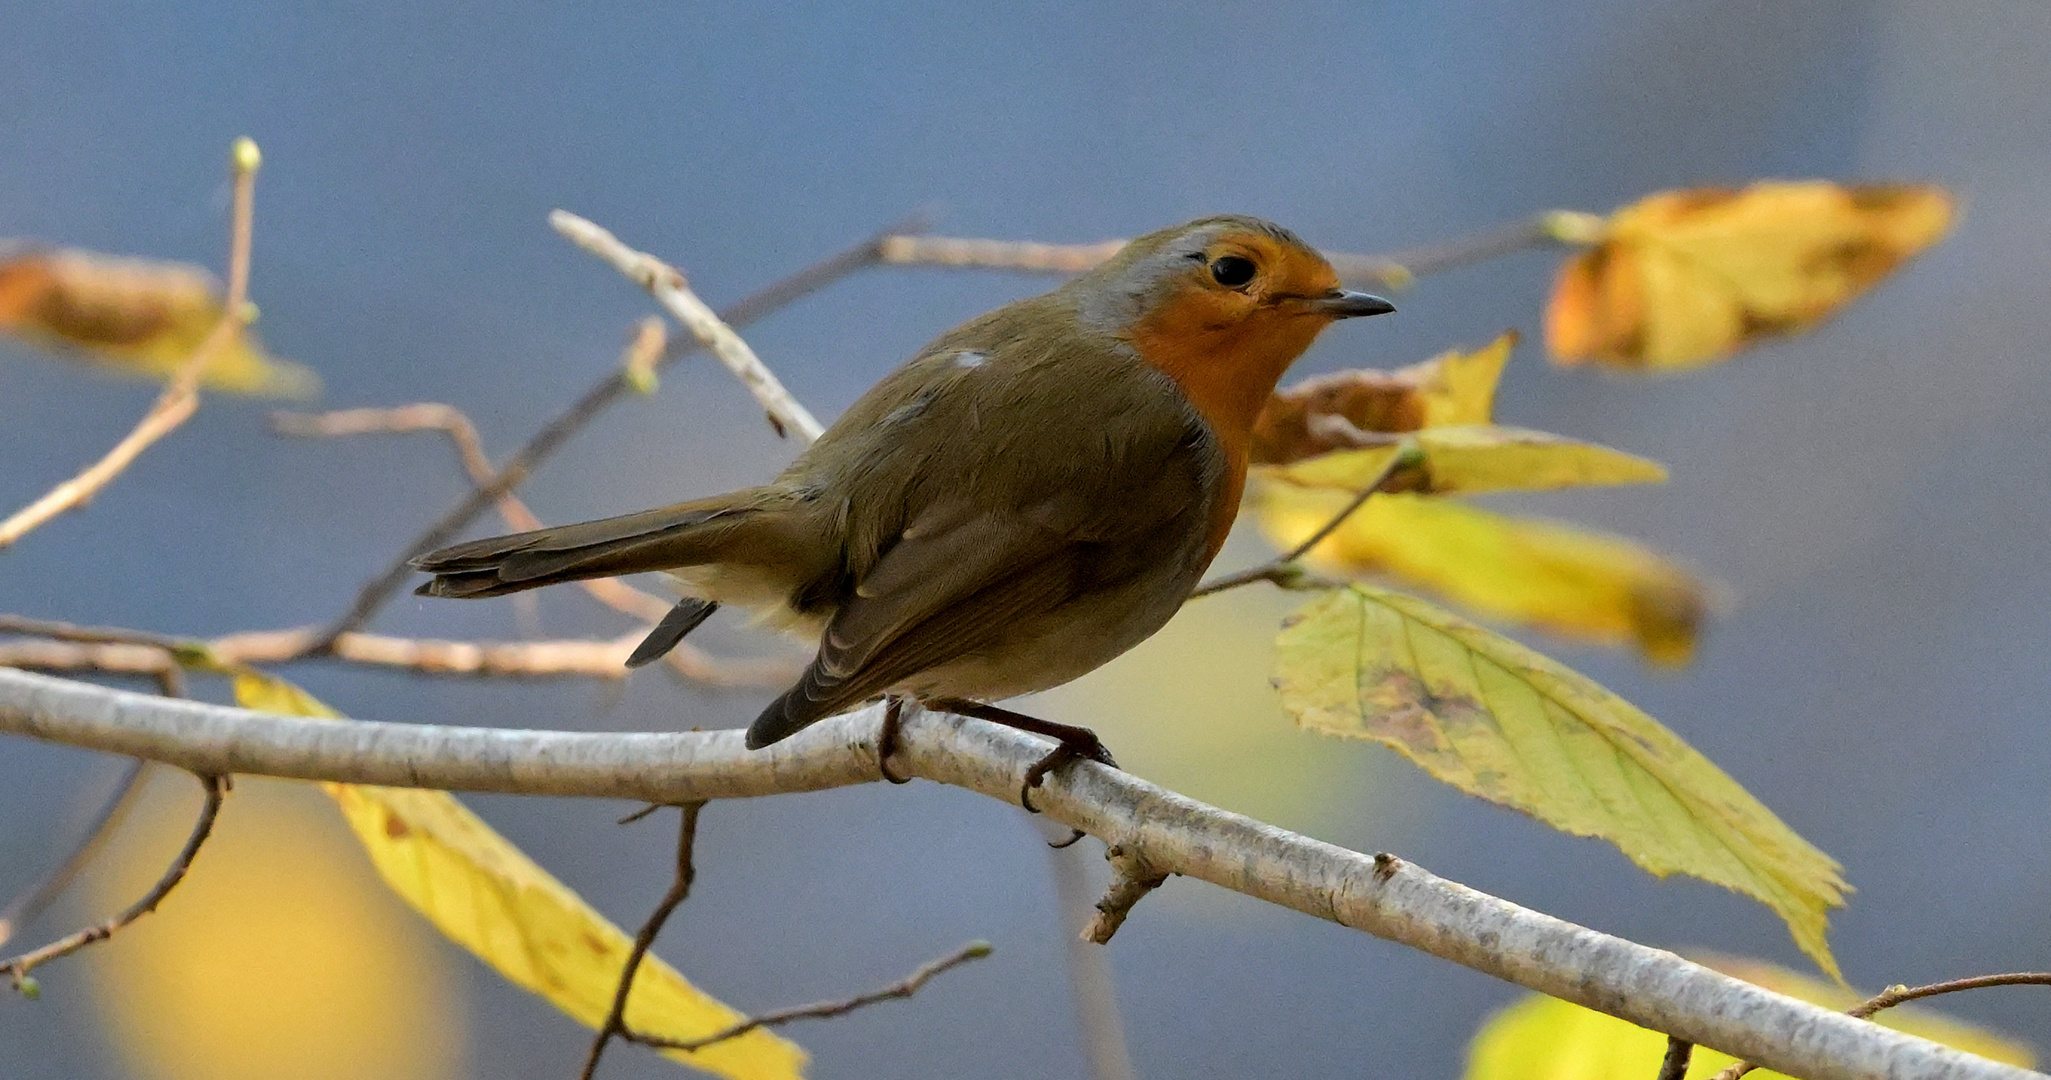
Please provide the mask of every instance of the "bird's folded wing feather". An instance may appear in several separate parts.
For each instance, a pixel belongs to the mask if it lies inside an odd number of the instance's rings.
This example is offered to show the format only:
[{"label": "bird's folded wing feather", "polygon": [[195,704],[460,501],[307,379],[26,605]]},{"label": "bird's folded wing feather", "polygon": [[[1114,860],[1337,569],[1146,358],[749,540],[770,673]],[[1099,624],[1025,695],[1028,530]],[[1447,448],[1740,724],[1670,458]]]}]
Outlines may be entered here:
[{"label": "bird's folded wing feather", "polygon": [[908,677],[985,647],[1009,625],[1047,612],[1074,598],[1083,556],[1081,544],[1052,530],[1011,517],[984,515],[921,529],[918,522],[880,561],[827,627],[818,656],[793,693],[824,716],[876,695]]}]

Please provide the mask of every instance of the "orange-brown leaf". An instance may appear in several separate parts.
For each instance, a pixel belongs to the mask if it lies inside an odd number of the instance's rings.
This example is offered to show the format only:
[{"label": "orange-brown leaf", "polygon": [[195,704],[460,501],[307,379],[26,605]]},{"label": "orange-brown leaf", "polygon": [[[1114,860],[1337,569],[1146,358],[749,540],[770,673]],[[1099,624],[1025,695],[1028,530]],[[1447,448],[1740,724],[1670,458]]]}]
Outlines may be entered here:
[{"label": "orange-brown leaf", "polygon": [[[218,282],[205,270],[193,265],[118,258],[78,250],[31,248],[0,257],[0,329],[29,342],[92,361],[110,369],[162,379],[170,377],[190,357],[222,315],[224,302]],[[217,391],[306,398],[318,389],[318,380],[308,368],[269,356],[252,331],[245,329],[238,344],[224,349],[202,374],[202,384]]]},{"label": "orange-brown leaf", "polygon": [[1548,347],[1559,364],[1593,362],[1626,368],[1679,369],[1716,361],[1764,339],[1811,330],[1945,234],[1953,220],[1953,200],[1941,188],[1912,185],[1842,185],[1821,181],[1757,183],[1744,189],[1690,189],[1659,193],[1612,214],[1595,246],[1570,258],[1561,269],[1545,317]]},{"label": "orange-brown leaf", "polygon": [[1336,450],[1392,444],[1394,435],[1433,426],[1487,423],[1491,420],[1496,383],[1518,337],[1512,330],[1472,353],[1453,349],[1399,370],[1353,369],[1305,379],[1273,394],[1256,423],[1251,459],[1258,464],[1284,464]]}]

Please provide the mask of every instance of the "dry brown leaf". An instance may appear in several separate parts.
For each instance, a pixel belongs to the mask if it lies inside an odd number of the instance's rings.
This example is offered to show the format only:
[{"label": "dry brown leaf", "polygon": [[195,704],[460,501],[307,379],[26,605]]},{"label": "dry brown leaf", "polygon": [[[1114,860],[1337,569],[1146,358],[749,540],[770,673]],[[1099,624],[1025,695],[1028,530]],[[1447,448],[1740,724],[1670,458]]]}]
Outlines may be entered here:
[{"label": "dry brown leaf", "polygon": [[1719,188],[1687,189],[1658,193],[1611,215],[1592,248],[1570,258],[1561,270],[1545,316],[1547,346],[1558,364],[1593,362],[1624,368],[1679,369],[1713,362],[1764,339],[1811,330],[1945,234],[1953,219],[1953,199],[1940,187],[1915,185],[1840,185],[1823,181],[1769,181],[1738,190]]},{"label": "dry brown leaf", "polygon": [[[69,248],[0,249],[0,329],[31,343],[90,360],[108,369],[168,380],[191,355],[223,315],[221,286],[208,271],[194,265],[119,258]],[[315,394],[320,382],[311,369],[270,356],[250,329],[243,331],[239,342],[224,349],[202,374],[201,384],[213,390],[300,399]]]},{"label": "dry brown leaf", "polygon": [[1452,350],[1399,370],[1354,369],[1305,379],[1273,395],[1256,422],[1251,460],[1259,464],[1284,464],[1335,450],[1394,444],[1389,436],[1433,426],[1489,423],[1496,385],[1518,336],[1508,331],[1489,344],[1471,352]]}]

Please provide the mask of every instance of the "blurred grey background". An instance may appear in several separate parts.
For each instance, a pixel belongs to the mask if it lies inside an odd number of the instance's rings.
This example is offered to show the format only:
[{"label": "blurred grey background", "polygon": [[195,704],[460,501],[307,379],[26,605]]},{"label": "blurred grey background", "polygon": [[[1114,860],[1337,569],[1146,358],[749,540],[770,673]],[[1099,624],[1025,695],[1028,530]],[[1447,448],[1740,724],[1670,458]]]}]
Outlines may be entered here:
[{"label": "blurred grey background", "polygon": [[[28,4],[0,4],[0,234],[221,265],[229,139],[247,132],[263,145],[253,292],[270,345],[324,373],[329,407],[441,400],[465,407],[504,454],[612,364],[646,297],[545,228],[549,208],[571,208],[683,266],[708,300],[726,301],[925,206],[948,234],[1093,242],[1223,210],[1272,216],[1329,249],[1374,252],[1450,238],[1544,207],[1605,210],[1657,188],[1773,176],[1937,180],[1964,197],[1956,235],[1818,334],[1689,377],[1645,381],[1549,370],[1532,344],[1518,350],[1499,399],[1503,420],[1605,442],[1671,463],[1672,484],[1517,504],[1638,535],[1725,583],[1732,601],[1689,671],[1659,674],[1625,656],[1536,641],[1659,716],[1845,866],[1859,892],[1832,923],[1836,954],[1859,987],[2051,965],[2051,677],[2046,550],[2051,256],[2051,9],[2039,4],[1701,2],[1041,5]],[[1019,811],[923,783],[710,807],[696,893],[660,949],[714,994],[747,1009],[832,997],[886,981],[974,936],[998,951],[907,1002],[788,1031],[815,1054],[815,1076],[1042,1077],[1082,1073],[1044,850]],[[1761,907],[1691,881],[1653,881],[1604,844],[1572,839],[1443,788],[1377,748],[1299,733],[1269,701],[1267,644],[1290,599],[1246,589],[1081,684],[1042,698],[1035,712],[1096,723],[1130,769],[1193,794],[1362,851],[1388,850],[1516,902],[1661,947],[1707,947],[1805,965]],[[0,611],[202,635],[322,621],[464,489],[443,448],[419,437],[304,445],[269,437],[262,403],[216,397],[94,503],[0,556]],[[1110,949],[1140,1076],[1457,1076],[1469,1033],[1516,988],[1338,927],[1180,880],[1144,904]],[[724,372],[695,360],[579,437],[525,491],[545,520],[601,516],[756,481],[791,455]],[[803,400],[829,417],[930,335],[1048,281],[1000,274],[878,269],[794,305],[748,335]],[[765,695],[699,691],[644,673],[619,694],[585,682],[479,684],[305,664],[289,673],[349,714],[379,719],[621,729],[743,725]],[[0,507],[26,502],[123,433],[155,392],[0,345]],[[1529,254],[1422,281],[1395,316],[1329,333],[1298,370],[1401,365],[1516,325],[1534,336],[1556,255]],[[668,881],[669,825],[613,826],[622,806],[475,798],[482,813],[619,921],[637,923]],[[584,1054],[582,1029],[439,944],[463,994],[469,1077],[566,1079]],[[32,877],[113,763],[21,741],[0,741],[0,893]],[[42,1002],[0,1001],[0,1059],[10,1080],[138,1076],[105,1040],[84,964],[47,968]],[[376,621],[390,633],[512,637],[512,607],[402,600]],[[2019,989],[1952,998],[1946,1008],[2051,1047],[2051,1010]],[[570,591],[542,602],[551,634],[616,634],[624,625]],[[789,649],[721,616],[701,641],[729,656]],[[678,1073],[632,1048],[607,1061],[611,1080]],[[91,913],[76,903],[31,930],[43,937]]]}]

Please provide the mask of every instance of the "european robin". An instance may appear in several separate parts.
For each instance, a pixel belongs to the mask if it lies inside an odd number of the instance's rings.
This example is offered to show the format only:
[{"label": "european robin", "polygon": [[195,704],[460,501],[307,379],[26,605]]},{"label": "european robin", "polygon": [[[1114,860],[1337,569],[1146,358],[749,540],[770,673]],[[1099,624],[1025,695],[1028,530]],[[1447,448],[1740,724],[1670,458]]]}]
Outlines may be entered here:
[{"label": "european robin", "polygon": [[1253,425],[1285,370],[1333,320],[1392,312],[1387,300],[1343,289],[1329,262],[1288,230],[1254,218],[1220,215],[1139,237],[1102,265],[1047,294],[1008,305],[946,332],[871,389],[770,484],[629,515],[459,544],[420,557],[414,565],[435,574],[420,594],[475,599],[594,577],[664,570],[687,594],[627,661],[637,666],[663,655],[722,603],[743,604],[820,640],[808,669],[747,729],[746,746],[760,749],[819,721],[885,695],[976,715],[1051,736],[1060,744],[1027,775],[1028,789],[1051,768],[1078,755],[1111,761],[1091,732],[998,709],[989,703],[1063,684],[1099,667],[1159,630],[1186,600],[1224,541],[1241,501]]}]

